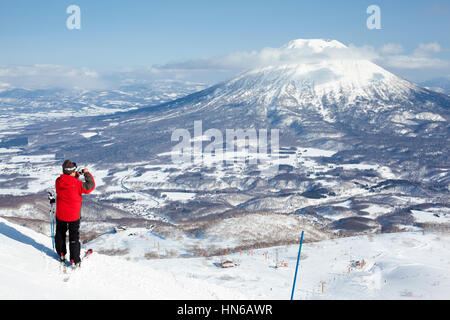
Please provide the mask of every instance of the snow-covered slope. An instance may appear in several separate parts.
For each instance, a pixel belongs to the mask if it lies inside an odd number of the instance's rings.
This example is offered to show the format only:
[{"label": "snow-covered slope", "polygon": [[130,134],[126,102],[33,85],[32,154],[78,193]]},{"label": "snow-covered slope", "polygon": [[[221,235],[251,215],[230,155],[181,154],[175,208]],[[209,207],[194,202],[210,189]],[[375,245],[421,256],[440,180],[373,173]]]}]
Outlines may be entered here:
[{"label": "snow-covered slope", "polygon": [[[292,285],[298,246],[294,245],[242,251],[222,257],[162,259],[148,259],[137,256],[131,258],[107,256],[95,253],[84,262],[81,269],[71,274],[66,282],[50,247],[50,238],[8,222],[0,217],[0,299],[7,299],[256,299],[289,299]],[[450,238],[449,234],[413,232],[343,238],[312,243],[304,243],[295,293],[295,299],[450,299]],[[124,241],[109,240],[117,243],[124,243],[131,248],[146,245],[141,239]],[[225,259],[237,262],[238,266],[226,269],[220,268],[219,263]],[[274,268],[277,259],[285,262],[287,266]],[[159,244],[162,251],[167,244],[162,237]],[[117,233],[118,238],[123,238],[124,233]],[[173,240],[168,245],[174,246]]]},{"label": "snow-covered slope", "polygon": [[183,277],[174,272],[153,269],[152,267],[118,258],[95,253],[83,262],[82,268],[71,274],[68,280],[64,281],[67,276],[61,271],[55,256],[51,249],[51,243],[49,238],[23,227],[12,224],[0,218],[0,299],[237,299],[245,297],[238,292],[214,285],[208,285],[203,281]]}]

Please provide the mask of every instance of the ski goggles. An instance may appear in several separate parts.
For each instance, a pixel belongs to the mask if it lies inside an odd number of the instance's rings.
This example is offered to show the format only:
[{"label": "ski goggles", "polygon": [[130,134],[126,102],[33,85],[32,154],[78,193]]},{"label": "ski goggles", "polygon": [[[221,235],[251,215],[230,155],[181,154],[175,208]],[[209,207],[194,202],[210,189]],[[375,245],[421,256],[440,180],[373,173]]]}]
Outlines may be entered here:
[{"label": "ski goggles", "polygon": [[74,171],[78,168],[77,167],[76,163],[73,163],[73,167],[64,168],[65,171],[70,171],[68,172]]}]

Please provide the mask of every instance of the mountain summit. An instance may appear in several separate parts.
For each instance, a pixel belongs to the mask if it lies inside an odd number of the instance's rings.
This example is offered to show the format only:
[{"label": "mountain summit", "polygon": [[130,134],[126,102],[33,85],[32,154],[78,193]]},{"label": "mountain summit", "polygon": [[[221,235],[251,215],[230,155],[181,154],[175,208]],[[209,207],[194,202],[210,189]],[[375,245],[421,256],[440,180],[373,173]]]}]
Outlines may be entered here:
[{"label": "mountain summit", "polygon": [[321,52],[326,48],[347,48],[347,46],[336,40],[314,39],[297,39],[291,41],[282,47],[282,48],[293,49],[301,49],[308,48],[312,49],[316,52]]}]

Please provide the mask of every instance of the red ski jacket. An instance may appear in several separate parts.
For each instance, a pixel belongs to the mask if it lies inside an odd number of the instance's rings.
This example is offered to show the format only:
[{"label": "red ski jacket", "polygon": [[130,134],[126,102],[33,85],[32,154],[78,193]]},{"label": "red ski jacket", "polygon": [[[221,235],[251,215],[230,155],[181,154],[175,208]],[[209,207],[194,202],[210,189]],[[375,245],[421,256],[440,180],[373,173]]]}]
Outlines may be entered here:
[{"label": "red ski jacket", "polygon": [[78,173],[76,177],[65,174],[63,174],[56,179],[55,187],[57,196],[56,201],[56,218],[66,222],[72,222],[80,219],[80,214],[82,202],[82,194],[88,194],[95,189],[95,182],[92,175],[88,172],[84,174],[85,178],[85,182],[78,180]]}]

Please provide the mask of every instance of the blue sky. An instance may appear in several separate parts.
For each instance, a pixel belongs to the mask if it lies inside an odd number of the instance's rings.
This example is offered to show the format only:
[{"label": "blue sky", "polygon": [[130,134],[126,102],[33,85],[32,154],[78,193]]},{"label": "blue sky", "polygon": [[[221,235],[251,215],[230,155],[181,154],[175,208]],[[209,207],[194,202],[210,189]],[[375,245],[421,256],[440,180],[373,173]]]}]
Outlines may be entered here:
[{"label": "blue sky", "polygon": [[[387,44],[401,45],[401,55],[409,55],[421,45],[434,43],[439,47],[429,52],[436,61],[450,61],[449,31],[450,27],[450,3],[446,1],[319,1],[226,0],[155,1],[73,0],[34,1],[12,0],[1,0],[0,5],[0,66],[45,64],[90,68],[96,70],[110,70],[126,67],[155,66],[198,59],[226,56],[234,52],[260,50],[266,47],[279,47],[293,39],[302,38],[320,38],[335,39],[347,45],[381,47]],[[81,8],[81,30],[69,30],[66,26],[66,8],[73,3]],[[367,6],[377,4],[381,10],[381,30],[369,30],[366,26]],[[405,76],[424,79],[440,75],[447,76],[449,69],[431,70],[419,68],[403,70]]]}]

